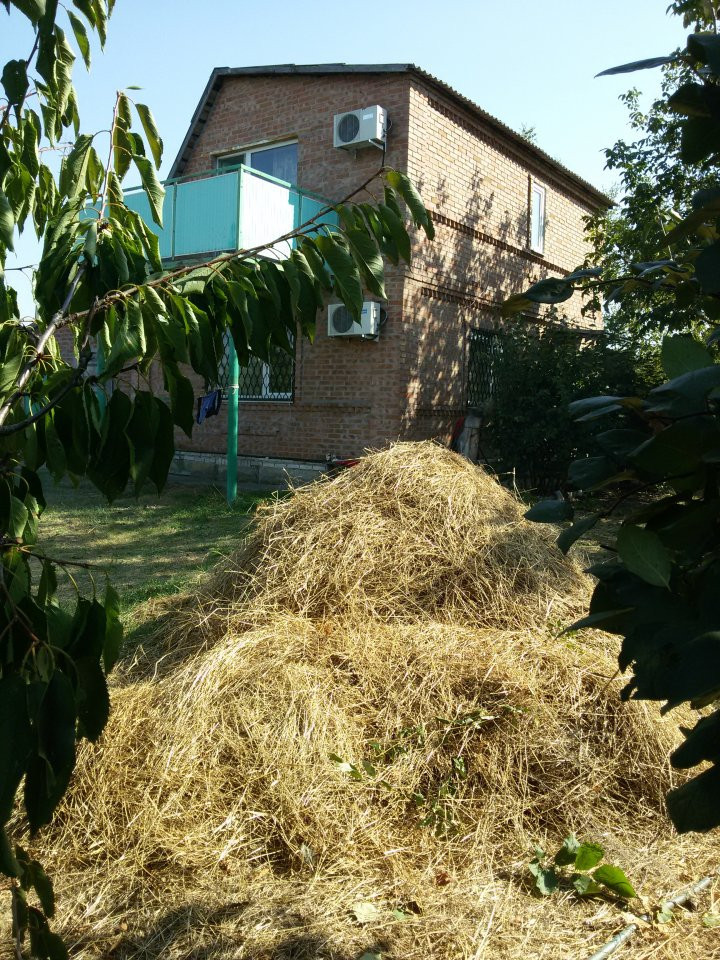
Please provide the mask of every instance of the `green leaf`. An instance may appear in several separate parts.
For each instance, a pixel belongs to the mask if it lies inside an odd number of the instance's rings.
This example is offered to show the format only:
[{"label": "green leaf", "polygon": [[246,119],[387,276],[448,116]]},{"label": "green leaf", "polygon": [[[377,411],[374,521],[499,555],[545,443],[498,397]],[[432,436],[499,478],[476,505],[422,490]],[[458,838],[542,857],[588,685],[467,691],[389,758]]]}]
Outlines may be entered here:
[{"label": "green leaf", "polygon": [[626,524],[622,525],[617,537],[617,551],[627,569],[652,585],[668,587],[672,568],[672,559],[657,534],[637,526]]},{"label": "green leaf", "polygon": [[604,857],[604,849],[600,845],[593,843],[582,843],[577,849],[574,866],[577,870],[584,871],[589,870],[598,864]]},{"label": "green leaf", "polygon": [[67,12],[76,41],[87,69],[89,69],[91,64],[90,45],[86,29],[82,21],[69,10]]},{"label": "green leaf", "polygon": [[115,326],[110,353],[102,376],[106,379],[114,376],[131,361],[143,357],[146,347],[146,341],[141,308],[136,300],[130,299],[125,302],[125,315],[119,318]]},{"label": "green leaf", "polygon": [[102,654],[105,671],[109,672],[117,661],[122,643],[123,635],[123,628],[120,616],[120,599],[118,594],[108,581],[106,588],[104,602],[106,622],[105,637]]},{"label": "green leaf", "polygon": [[6,195],[0,190],[0,241],[8,250],[14,250],[13,237],[15,222],[11,205]]},{"label": "green leaf", "polygon": [[352,253],[361,271],[365,285],[372,293],[383,299],[387,298],[384,285],[384,273],[382,259],[378,252],[376,245],[365,230],[358,228],[346,230],[346,236]]},{"label": "green leaf", "polygon": [[138,171],[149,202],[152,218],[161,229],[163,225],[162,216],[163,201],[165,192],[158,178],[155,168],[150,160],[135,153],[132,158]]},{"label": "green leaf", "polygon": [[[381,203],[374,212],[379,224],[384,228],[383,234],[390,239],[395,249],[390,257],[396,263],[398,254],[408,264],[411,259],[411,245],[410,238],[401,217],[390,207]],[[368,209],[367,214],[369,221],[373,211]],[[384,253],[390,255],[386,247]]]},{"label": "green leaf", "polygon": [[97,220],[92,220],[86,234],[85,243],[83,249],[83,254],[86,260],[90,265],[94,264],[96,256],[97,234]]},{"label": "green leaf", "polygon": [[14,387],[23,359],[23,353],[21,343],[16,343],[15,352],[6,352],[4,361],[0,367],[0,397],[12,391]]},{"label": "green leaf", "polygon": [[720,73],[720,37],[713,34],[703,33],[693,33],[688,36],[687,45],[688,52],[703,63],[709,66],[716,76]]},{"label": "green leaf", "polygon": [[573,518],[574,511],[571,503],[567,500],[549,499],[551,500],[542,500],[533,505],[524,515],[525,519],[535,522],[546,523],[559,523]]},{"label": "green leaf", "polygon": [[119,389],[114,391],[103,416],[99,431],[103,439],[102,446],[97,450],[86,474],[92,482],[111,502],[125,490],[130,472],[130,454],[125,429],[132,413],[132,404],[126,393]]},{"label": "green leaf", "polygon": [[575,859],[579,844],[575,836],[572,834],[565,838],[562,846],[555,855],[554,860],[555,864],[559,866],[564,866],[575,863]]},{"label": "green leaf", "polygon": [[600,518],[600,513],[594,513],[577,521],[570,527],[562,532],[557,539],[556,543],[560,550],[566,554],[572,545],[586,533],[595,526]]},{"label": "green leaf", "polygon": [[592,876],[595,881],[615,893],[626,900],[638,896],[622,869],[618,867],[606,864],[595,870]]},{"label": "green leaf", "polygon": [[2,85],[5,91],[8,102],[16,107],[16,115],[20,115],[20,109],[28,89],[29,83],[27,73],[27,66],[25,60],[10,60],[4,66],[1,78]]},{"label": "green leaf", "polygon": [[43,910],[47,918],[53,918],[55,911],[55,901],[53,885],[50,879],[41,865],[37,860],[31,860],[28,867],[29,880],[37,895]]},{"label": "green leaf", "polygon": [[165,485],[174,454],[174,431],[172,414],[168,406],[158,398],[154,398],[158,423],[157,432],[155,438],[154,458],[148,475],[150,480],[155,484],[158,493],[162,492]]},{"label": "green leaf", "polygon": [[569,404],[568,409],[570,414],[575,418],[584,418],[589,414],[600,415],[610,411],[620,409],[623,402],[624,398],[616,396],[602,396],[587,398],[575,401]]},{"label": "green leaf", "polygon": [[709,351],[689,333],[664,337],[662,345],[662,364],[668,378],[672,379],[694,370],[712,366],[713,360]]},{"label": "green leaf", "polygon": [[162,159],[163,147],[163,143],[158,131],[152,114],[149,108],[145,104],[137,103],[135,105],[149,146],[155,163],[156,167],[160,167]]},{"label": "green leaf", "polygon": [[65,792],[75,763],[75,733],[76,713],[75,698],[71,682],[61,671],[55,670],[42,698],[35,720],[38,740],[37,753],[31,757],[26,776],[24,796],[28,820],[33,831],[49,823],[55,808]]},{"label": "green leaf", "polygon": [[674,62],[678,58],[674,55],[649,58],[627,63],[611,68],[605,70],[597,74],[596,77],[608,76],[638,71],[646,69],[650,69]]},{"label": "green leaf", "polygon": [[[109,717],[110,703],[106,679],[99,661],[95,655],[78,657],[75,662],[77,682],[77,708],[79,723],[79,734],[84,736],[92,742],[96,742],[103,730]],[[93,622],[97,634],[93,639],[96,646],[100,646],[104,643],[106,623],[104,610],[98,602],[97,606],[102,613],[102,619],[95,618]]]},{"label": "green leaf", "polygon": [[46,9],[46,5],[45,0],[11,0],[14,6],[24,14],[35,24],[45,15]]},{"label": "green leaf", "polygon": [[130,443],[131,463],[130,475],[135,485],[135,495],[138,496],[152,468],[155,455],[155,442],[158,426],[158,411],[155,405],[155,399],[148,391],[138,391],[135,396],[132,416],[126,428],[126,435]]},{"label": "green leaf", "polygon": [[557,875],[553,867],[546,868],[534,861],[528,865],[528,868],[535,878],[535,888],[544,896],[550,895],[557,889],[559,884]]},{"label": "green leaf", "polygon": [[614,481],[623,478],[623,472],[620,466],[613,460],[605,456],[588,457],[573,461],[568,469],[568,480],[577,490],[591,490],[605,485],[610,481]]},{"label": "green leaf", "polygon": [[93,137],[89,135],[80,135],[77,139],[70,152],[63,160],[59,181],[60,192],[72,200],[84,193],[86,184],[86,176],[90,150],[93,142]]},{"label": "green leaf", "polygon": [[363,301],[363,294],[355,261],[348,251],[338,242],[336,233],[332,238],[324,235],[318,236],[315,240],[316,245],[333,272],[336,290],[355,319],[359,322]]},{"label": "green leaf", "polygon": [[27,708],[26,685],[23,679],[15,673],[0,678],[0,827],[7,823],[12,811],[15,794],[24,773],[32,745],[32,736],[30,720]]},{"label": "green leaf", "polygon": [[169,395],[173,420],[185,433],[189,438],[192,434],[192,430],[194,422],[194,393],[192,385],[188,378],[181,374],[176,364],[166,363],[164,367],[165,380]]},{"label": "green leaf", "polygon": [[673,379],[651,390],[648,396],[648,409],[653,412],[664,413],[678,417],[706,412],[708,397],[711,392],[720,386],[720,363],[711,366],[694,370]]},{"label": "green leaf", "polygon": [[393,170],[387,170],[386,179],[390,186],[399,193],[405,202],[416,225],[422,227],[430,241],[435,237],[435,231],[429,213],[415,187],[406,174]]},{"label": "green leaf", "polygon": [[717,462],[720,452],[720,427],[714,418],[700,417],[676,421],[643,443],[630,455],[630,460],[637,470],[659,479],[678,479],[691,474],[706,462]]},{"label": "green leaf", "polygon": [[564,278],[546,278],[534,284],[521,295],[532,303],[554,304],[566,301],[572,297],[574,293],[574,288],[572,283],[568,283]]},{"label": "green leaf", "polygon": [[[127,130],[120,123],[116,123],[113,129],[113,150],[114,172],[116,175],[118,186],[129,169],[132,161],[134,149],[134,143],[130,137]],[[111,185],[109,178],[108,183],[109,189]],[[110,188],[107,193],[110,195]]]},{"label": "green leaf", "polygon": [[8,877],[20,877],[22,869],[13,851],[11,843],[3,826],[0,826],[0,873]]},{"label": "green leaf", "polygon": [[21,540],[28,518],[28,510],[24,503],[15,496],[11,494],[10,499],[10,508],[7,526],[7,533],[12,539]]},{"label": "green leaf", "polygon": [[595,895],[601,891],[601,886],[588,875],[572,874],[571,881],[573,886],[579,896],[591,896]]},{"label": "green leaf", "polygon": [[44,421],[44,425],[46,456],[46,461],[48,469],[56,482],[60,480],[65,474],[67,469],[67,465],[64,447],[61,442],[53,418],[47,417]]},{"label": "green leaf", "polygon": [[720,293],[720,241],[703,249],[694,263],[695,275],[701,286],[704,293],[712,295]]}]

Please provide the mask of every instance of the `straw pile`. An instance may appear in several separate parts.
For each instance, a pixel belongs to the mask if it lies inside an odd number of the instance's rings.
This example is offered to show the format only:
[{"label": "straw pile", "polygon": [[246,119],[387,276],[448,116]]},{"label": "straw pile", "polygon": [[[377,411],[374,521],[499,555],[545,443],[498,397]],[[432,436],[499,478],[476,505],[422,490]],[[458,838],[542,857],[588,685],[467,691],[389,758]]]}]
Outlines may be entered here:
[{"label": "straw pile", "polygon": [[[532,899],[523,867],[533,842],[559,843],[569,830],[601,842],[649,897],[672,890],[712,869],[713,841],[670,837],[661,800],[671,781],[666,759],[676,736],[676,719],[659,721],[655,707],[618,702],[614,646],[601,636],[557,637],[557,629],[583,608],[590,585],[578,567],[554,550],[547,530],[522,521],[522,507],[490,477],[453,454],[429,443],[400,445],[370,456],[339,478],[306,487],[265,509],[238,552],[210,578],[199,596],[172,602],[156,641],[123,666],[113,693],[113,713],[101,747],[82,750],[74,788],[42,850],[58,880],[61,914],[79,957],[148,957],[359,958],[366,952],[401,958],[515,958],[585,955],[625,924],[614,906],[562,896],[553,904]],[[719,936],[693,919],[661,935],[652,931],[630,957],[708,957]]]}]

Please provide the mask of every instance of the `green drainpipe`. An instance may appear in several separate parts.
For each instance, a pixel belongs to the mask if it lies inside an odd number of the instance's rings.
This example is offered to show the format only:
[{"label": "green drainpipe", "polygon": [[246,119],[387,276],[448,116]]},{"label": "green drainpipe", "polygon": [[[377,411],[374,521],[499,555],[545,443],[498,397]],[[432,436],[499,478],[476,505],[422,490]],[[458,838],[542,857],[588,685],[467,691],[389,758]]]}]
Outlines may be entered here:
[{"label": "green drainpipe", "polygon": [[239,377],[239,364],[237,354],[233,340],[229,337],[228,349],[229,375],[227,406],[227,438],[226,461],[226,496],[228,505],[232,504],[237,496],[237,465],[238,431]]}]

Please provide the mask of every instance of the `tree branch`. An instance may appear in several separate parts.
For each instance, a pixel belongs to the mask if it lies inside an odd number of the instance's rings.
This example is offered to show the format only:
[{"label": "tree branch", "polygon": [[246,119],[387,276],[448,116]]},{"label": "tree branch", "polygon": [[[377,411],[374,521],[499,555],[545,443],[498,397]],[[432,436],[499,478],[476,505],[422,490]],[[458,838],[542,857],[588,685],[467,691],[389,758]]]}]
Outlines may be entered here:
[{"label": "tree branch", "polygon": [[[297,227],[280,236],[251,248],[225,253],[211,259],[193,263],[165,273],[161,276],[142,285],[144,287],[160,287],[197,270],[205,268],[219,267],[230,262],[251,259],[269,248],[302,235],[336,206],[350,201],[361,192],[365,191],[368,185],[383,174],[386,167],[382,166],[363,183],[342,199],[323,208],[312,217]],[[141,286],[136,284],[127,288],[109,293],[96,305],[100,312],[114,303],[121,302],[136,294]],[[59,329],[86,317],[89,311],[82,311],[65,316],[56,324],[55,329]]]},{"label": "tree branch", "polygon": [[[33,349],[33,357],[27,361],[18,378],[15,390],[0,408],[0,425],[4,424],[16,400],[22,395],[23,389],[29,379],[33,369],[48,342],[59,328],[64,325],[62,321],[75,293],[84,272],[84,266],[80,266],[61,307],[54,315],[47,327],[40,336]],[[87,316],[91,311],[84,311],[83,316]]]}]

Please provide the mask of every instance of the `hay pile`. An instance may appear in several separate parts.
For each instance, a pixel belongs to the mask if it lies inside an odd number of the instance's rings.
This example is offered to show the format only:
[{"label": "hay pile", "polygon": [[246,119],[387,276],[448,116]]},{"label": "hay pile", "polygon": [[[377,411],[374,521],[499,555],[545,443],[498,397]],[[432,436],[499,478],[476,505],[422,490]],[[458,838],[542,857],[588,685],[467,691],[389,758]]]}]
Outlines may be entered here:
[{"label": "hay pile", "polygon": [[[557,627],[582,610],[590,585],[575,563],[558,554],[546,529],[523,522],[522,507],[483,472],[436,445],[398,444],[335,479],[300,489],[265,510],[236,555],[209,579],[200,596],[172,602],[157,641],[124,666],[113,694],[113,712],[101,749],[83,749],[74,788],[41,852],[58,877],[61,915],[81,957],[325,957],[351,960],[368,950],[398,958],[528,958],[588,953],[624,924],[615,908],[597,901],[581,906],[566,896],[551,906],[528,895],[522,865],[533,842],[558,843],[569,830],[603,843],[648,896],[660,895],[712,869],[713,841],[672,839],[662,813],[662,797],[671,780],[665,759],[676,738],[676,719],[659,721],[656,708],[618,702],[614,646],[601,636],[557,637]],[[718,935],[696,921],[649,940],[656,957],[707,956]]]}]

